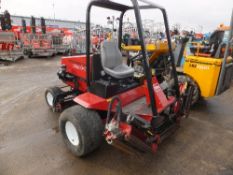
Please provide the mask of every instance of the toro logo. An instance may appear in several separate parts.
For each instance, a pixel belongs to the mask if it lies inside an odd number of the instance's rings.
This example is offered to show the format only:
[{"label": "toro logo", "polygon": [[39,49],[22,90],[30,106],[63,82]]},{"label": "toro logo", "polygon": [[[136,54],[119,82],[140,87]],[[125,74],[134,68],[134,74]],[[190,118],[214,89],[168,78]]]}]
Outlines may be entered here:
[{"label": "toro logo", "polygon": [[74,65],[75,69],[82,71],[86,71],[86,66],[85,66],[81,64],[76,64]]}]

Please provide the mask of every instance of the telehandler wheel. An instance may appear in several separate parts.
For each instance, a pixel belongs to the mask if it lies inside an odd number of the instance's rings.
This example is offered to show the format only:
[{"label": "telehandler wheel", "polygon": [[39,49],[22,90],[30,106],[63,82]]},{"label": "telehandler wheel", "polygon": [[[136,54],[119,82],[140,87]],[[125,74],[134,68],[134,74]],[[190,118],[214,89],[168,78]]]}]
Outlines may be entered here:
[{"label": "telehandler wheel", "polygon": [[192,96],[192,101],[191,105],[194,105],[199,100],[201,96],[200,95],[200,90],[198,85],[193,79],[186,75],[182,74],[180,75],[178,75],[178,81],[182,83],[187,82],[194,86],[193,97]]},{"label": "telehandler wheel", "polygon": [[47,105],[48,105],[50,109],[54,110],[56,109],[56,105],[54,100],[58,95],[62,93],[62,90],[58,87],[52,87],[48,88],[45,92],[45,99],[47,103]]},{"label": "telehandler wheel", "polygon": [[102,121],[98,113],[94,111],[86,109],[81,106],[76,105],[65,110],[61,115],[59,119],[59,127],[63,137],[63,139],[69,150],[75,155],[79,157],[80,157],[84,156],[98,148],[101,144],[102,140],[103,130],[104,129]]}]

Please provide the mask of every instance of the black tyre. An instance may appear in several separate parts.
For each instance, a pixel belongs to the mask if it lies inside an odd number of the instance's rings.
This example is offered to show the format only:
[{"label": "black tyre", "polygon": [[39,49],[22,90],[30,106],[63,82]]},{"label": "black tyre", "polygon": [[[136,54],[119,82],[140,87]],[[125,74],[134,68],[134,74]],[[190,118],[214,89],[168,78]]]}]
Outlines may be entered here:
[{"label": "black tyre", "polygon": [[183,75],[178,75],[178,81],[182,83],[187,82],[194,86],[193,97],[192,96],[192,101],[191,105],[193,105],[199,101],[200,97],[200,90],[198,85],[193,79],[186,75],[182,74]]},{"label": "black tyre", "polygon": [[61,115],[59,119],[59,127],[65,143],[70,151],[75,155],[79,157],[85,156],[86,155],[97,149],[101,144],[102,140],[103,128],[103,124],[101,119],[98,113],[94,111],[86,109],[80,106],[76,105],[65,110]]},{"label": "black tyre", "polygon": [[64,92],[58,87],[51,87],[47,89],[46,88],[45,94],[45,98],[46,102],[49,107],[50,108],[54,111],[56,111],[56,107],[55,100],[59,94],[60,96],[60,94]]}]

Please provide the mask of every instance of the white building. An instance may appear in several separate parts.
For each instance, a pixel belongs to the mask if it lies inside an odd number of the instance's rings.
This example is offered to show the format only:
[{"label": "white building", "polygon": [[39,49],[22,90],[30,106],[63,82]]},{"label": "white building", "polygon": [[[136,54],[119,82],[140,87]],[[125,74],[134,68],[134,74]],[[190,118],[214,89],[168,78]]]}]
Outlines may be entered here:
[{"label": "white building", "polygon": [[[65,20],[55,19],[56,20],[52,19],[46,19],[45,17],[45,21],[47,26],[63,28],[63,27],[65,28],[74,29],[81,28],[85,28],[85,24],[84,22],[76,21]],[[21,16],[11,15],[12,24],[15,25],[21,26],[22,24],[22,19],[25,19],[26,23],[27,26],[31,25],[30,24],[31,17],[23,16]],[[36,18],[35,16],[36,21],[36,25],[39,26],[40,26],[40,18]]]}]

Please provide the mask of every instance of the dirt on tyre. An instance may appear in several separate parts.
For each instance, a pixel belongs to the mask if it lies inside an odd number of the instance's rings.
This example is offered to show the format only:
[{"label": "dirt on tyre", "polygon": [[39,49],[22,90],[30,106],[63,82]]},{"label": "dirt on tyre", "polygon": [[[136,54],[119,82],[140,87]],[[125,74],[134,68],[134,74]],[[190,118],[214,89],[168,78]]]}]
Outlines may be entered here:
[{"label": "dirt on tyre", "polygon": [[95,150],[100,146],[103,139],[102,134],[103,136],[103,129],[104,129],[102,121],[99,115],[96,111],[89,110],[84,108],[81,106],[76,105],[76,106],[71,107],[62,112],[62,113],[59,119],[59,128],[62,135],[65,143],[69,150],[75,155],[79,157],[82,157],[90,153]]}]

